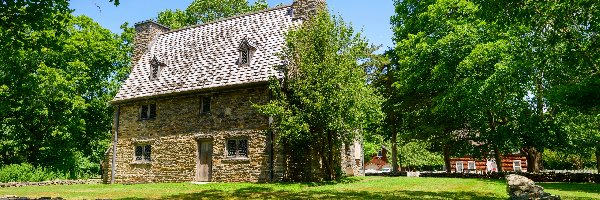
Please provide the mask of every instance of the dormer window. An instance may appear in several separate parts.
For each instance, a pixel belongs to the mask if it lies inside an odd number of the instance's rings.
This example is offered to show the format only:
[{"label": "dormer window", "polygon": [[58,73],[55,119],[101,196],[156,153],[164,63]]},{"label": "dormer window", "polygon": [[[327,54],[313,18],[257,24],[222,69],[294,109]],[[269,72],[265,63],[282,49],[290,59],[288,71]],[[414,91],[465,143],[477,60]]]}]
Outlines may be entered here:
[{"label": "dormer window", "polygon": [[241,52],[240,64],[243,65],[248,64],[250,59],[249,54],[250,54],[249,49],[246,45],[244,48],[243,46],[241,50],[240,54]]},{"label": "dormer window", "polygon": [[253,52],[256,48],[254,47],[253,42],[249,39],[243,39],[239,46],[238,51],[239,49],[239,55],[238,64],[241,65],[249,65],[251,62]]},{"label": "dormer window", "polygon": [[157,56],[154,56],[150,63],[150,75],[149,79],[152,80],[156,80],[159,78],[160,74],[160,68],[165,65],[159,61],[156,57]]}]

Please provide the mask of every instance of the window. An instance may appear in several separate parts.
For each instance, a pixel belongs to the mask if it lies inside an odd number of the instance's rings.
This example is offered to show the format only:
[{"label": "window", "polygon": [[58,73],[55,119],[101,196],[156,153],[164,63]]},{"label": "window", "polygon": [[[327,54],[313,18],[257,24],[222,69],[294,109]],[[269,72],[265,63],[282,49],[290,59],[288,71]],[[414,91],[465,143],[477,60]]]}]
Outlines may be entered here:
[{"label": "window", "polygon": [[382,157],[383,156],[382,151],[383,150],[379,150],[377,154],[377,157]]},{"label": "window", "polygon": [[162,63],[158,61],[158,60],[155,55],[150,63],[150,80],[156,80],[158,79],[161,65],[163,65]]},{"label": "window", "polygon": [[245,65],[243,64],[248,64],[249,62],[249,58],[250,60],[249,56],[250,52],[249,53],[249,48],[245,47],[245,48],[241,50],[241,53],[240,64]]},{"label": "window", "polygon": [[227,151],[227,157],[232,158],[247,158],[248,156],[248,140],[246,139],[230,139],[228,140],[227,141],[227,147],[226,145]]},{"label": "window", "polygon": [[209,114],[210,113],[211,105],[211,98],[210,96],[206,96],[201,98],[201,113],[205,114]]},{"label": "window", "polygon": [[476,169],[476,165],[475,161],[468,161],[468,169],[471,170],[475,170]]},{"label": "window", "polygon": [[513,160],[513,169],[515,172],[520,171],[522,171],[521,164],[521,160]]},{"label": "window", "polygon": [[463,164],[463,161],[456,161],[456,172],[463,172],[463,166],[464,168]]},{"label": "window", "polygon": [[149,145],[136,145],[135,148],[135,161],[140,162],[150,162],[151,160],[151,146]]},{"label": "window", "polygon": [[247,38],[243,39],[238,48],[239,54],[238,64],[241,65],[246,65],[250,64],[253,50],[255,50],[254,45],[253,46],[254,42],[250,39]]},{"label": "window", "polygon": [[155,119],[156,117],[156,104],[149,104],[145,105],[142,105],[140,109],[140,119],[143,120]]}]

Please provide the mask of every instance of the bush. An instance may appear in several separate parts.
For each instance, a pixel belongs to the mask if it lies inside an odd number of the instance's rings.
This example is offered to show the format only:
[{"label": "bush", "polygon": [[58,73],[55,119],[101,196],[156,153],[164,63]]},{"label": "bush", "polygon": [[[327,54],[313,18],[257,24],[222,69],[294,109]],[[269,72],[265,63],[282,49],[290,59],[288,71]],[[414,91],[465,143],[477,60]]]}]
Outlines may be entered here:
[{"label": "bush", "polygon": [[543,154],[544,169],[555,170],[574,170],[591,169],[595,169],[596,162],[595,158],[593,154],[589,152],[577,154],[561,152],[559,151],[545,150]]},{"label": "bush", "polygon": [[65,179],[66,175],[49,170],[42,167],[35,167],[30,164],[24,163],[20,164],[14,164],[3,166],[0,170],[0,182],[37,182],[50,180],[61,179]]}]

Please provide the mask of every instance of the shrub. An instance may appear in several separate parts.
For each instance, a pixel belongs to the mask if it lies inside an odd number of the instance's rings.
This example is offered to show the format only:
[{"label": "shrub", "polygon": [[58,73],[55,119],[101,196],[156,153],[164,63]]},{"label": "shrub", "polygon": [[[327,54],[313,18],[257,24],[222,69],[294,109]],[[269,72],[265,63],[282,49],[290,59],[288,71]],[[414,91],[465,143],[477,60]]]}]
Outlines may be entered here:
[{"label": "shrub", "polygon": [[557,170],[575,170],[590,169],[594,169],[596,162],[595,158],[592,153],[588,152],[577,154],[571,153],[567,153],[559,151],[545,150],[543,154],[544,169]]},{"label": "shrub", "polygon": [[60,179],[65,179],[66,177],[64,174],[58,173],[47,169],[42,167],[35,167],[30,164],[24,163],[20,164],[14,164],[3,166],[0,170],[0,182],[37,182],[49,180]]}]

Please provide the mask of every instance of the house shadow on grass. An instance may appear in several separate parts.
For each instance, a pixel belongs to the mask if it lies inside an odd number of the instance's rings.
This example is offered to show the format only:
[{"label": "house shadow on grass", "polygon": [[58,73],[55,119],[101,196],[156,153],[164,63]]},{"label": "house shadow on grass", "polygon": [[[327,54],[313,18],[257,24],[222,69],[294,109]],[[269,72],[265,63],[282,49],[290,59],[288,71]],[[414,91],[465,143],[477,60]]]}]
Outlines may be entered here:
[{"label": "house shadow on grass", "polygon": [[[181,194],[161,197],[161,199],[195,199],[280,199],[364,199],[368,200],[383,199],[506,199],[504,198],[491,197],[484,194],[480,194],[472,192],[433,192],[411,191],[395,191],[387,193],[380,192],[354,191],[313,190],[297,191],[275,190],[271,188],[251,186],[232,191],[214,190],[207,190],[194,193]],[[140,198],[125,198],[131,200],[142,199]]]}]

